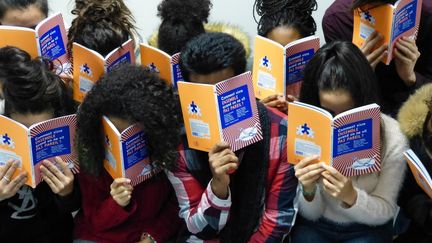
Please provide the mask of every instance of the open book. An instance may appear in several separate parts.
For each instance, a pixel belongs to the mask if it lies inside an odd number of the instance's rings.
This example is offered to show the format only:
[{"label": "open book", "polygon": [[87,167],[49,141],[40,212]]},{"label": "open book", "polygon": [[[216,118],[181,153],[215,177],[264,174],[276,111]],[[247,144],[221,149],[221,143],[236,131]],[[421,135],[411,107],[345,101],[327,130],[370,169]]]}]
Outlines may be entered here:
[{"label": "open book", "polygon": [[319,37],[313,36],[308,37],[297,40],[290,43],[284,47],[278,43],[266,38],[256,35],[255,40],[253,70],[253,83],[256,97],[262,99],[271,95],[281,93],[285,95],[292,95],[298,98],[303,78],[303,71],[306,65],[320,47]]},{"label": "open book", "polygon": [[168,82],[168,84],[174,86],[172,87],[177,87],[177,82],[183,80],[183,78],[179,67],[180,53],[177,53],[172,56],[156,48],[146,44],[140,44],[141,60],[142,65],[150,68],[154,72],[159,74],[161,78]]},{"label": "open book", "polygon": [[359,47],[361,47],[370,34],[376,31],[384,37],[382,41],[376,45],[377,48],[384,44],[388,44],[387,54],[381,61],[388,65],[391,61],[393,57],[393,52],[396,43],[399,38],[404,36],[416,39],[419,27],[422,4],[422,0],[400,0],[393,4],[386,4],[376,7],[370,7],[366,6],[363,12],[360,8],[354,11],[353,38],[353,43]]},{"label": "open book", "polygon": [[117,48],[112,51],[105,57],[95,51],[85,47],[77,43],[73,43],[73,72],[74,76],[73,89],[73,96],[75,101],[82,102],[85,96],[102,75],[110,71],[122,63],[135,63],[134,47],[134,43],[132,39],[128,39],[122,46]]},{"label": "open book", "polygon": [[414,152],[410,149],[403,153],[405,157],[418,185],[423,189],[430,198],[432,198],[432,179],[428,171],[424,166],[423,164]]},{"label": "open book", "polygon": [[231,145],[231,149],[235,151],[261,140],[262,136],[261,127],[255,98],[254,97],[251,76],[250,72],[248,72],[232,78],[218,83],[214,85],[179,81],[178,88],[185,127],[190,148],[206,151],[210,151],[213,146],[219,142],[224,141]]},{"label": "open book", "polygon": [[352,109],[344,112],[334,117],[327,111],[318,107],[299,102],[289,103],[288,112],[288,134],[287,138],[288,162],[294,165],[304,158],[313,155],[318,155],[323,162],[334,167],[345,176],[355,176],[363,174],[375,172],[380,170],[380,108],[377,104],[372,104]]},{"label": "open book", "polygon": [[120,133],[111,121],[107,117],[103,117],[102,123],[104,132],[104,139],[105,153],[104,166],[108,173],[114,178],[127,178],[131,180],[131,185],[134,186],[150,178],[154,175],[162,170],[161,168],[154,165],[150,162],[148,147],[144,132],[143,132],[141,127],[137,124],[132,125]]},{"label": "open book", "polygon": [[35,58],[41,56],[48,58],[55,65],[56,69],[62,69],[63,72],[70,72],[70,65],[67,47],[68,40],[63,18],[61,14],[59,13],[49,17],[38,24],[35,29],[15,26],[10,26],[0,25],[0,47],[9,46],[15,46],[29,53],[32,58]]},{"label": "open book", "polygon": [[57,164],[53,157],[60,156],[68,165],[72,172],[77,173],[79,169],[77,162],[77,155],[74,148],[74,144],[76,125],[76,115],[72,115],[56,118],[35,124],[28,128],[25,126],[7,117],[0,115],[0,166],[4,166],[8,160],[13,159],[20,162],[19,168],[15,174],[15,176],[22,171],[27,171],[27,179],[26,184],[34,188],[42,181],[40,170],[40,165],[43,160],[47,159],[53,163]]}]

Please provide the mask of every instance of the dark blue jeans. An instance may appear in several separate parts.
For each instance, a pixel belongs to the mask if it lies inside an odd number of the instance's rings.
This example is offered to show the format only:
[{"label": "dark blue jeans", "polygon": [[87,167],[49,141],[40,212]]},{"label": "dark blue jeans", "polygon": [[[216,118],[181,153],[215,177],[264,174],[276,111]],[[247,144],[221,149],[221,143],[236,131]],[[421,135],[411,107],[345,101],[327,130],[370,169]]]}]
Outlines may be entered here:
[{"label": "dark blue jeans", "polygon": [[334,243],[338,242],[349,243],[381,243],[392,242],[392,219],[386,224],[374,227],[362,224],[355,223],[339,224],[322,218],[315,222],[303,218],[299,216],[296,221],[291,236],[291,243]]}]

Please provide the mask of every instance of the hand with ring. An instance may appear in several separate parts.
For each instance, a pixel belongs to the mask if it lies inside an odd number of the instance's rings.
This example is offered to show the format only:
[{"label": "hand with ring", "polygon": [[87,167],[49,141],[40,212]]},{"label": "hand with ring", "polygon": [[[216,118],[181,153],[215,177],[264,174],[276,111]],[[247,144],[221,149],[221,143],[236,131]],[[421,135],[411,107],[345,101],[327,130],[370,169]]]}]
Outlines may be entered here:
[{"label": "hand with ring", "polygon": [[18,174],[15,178],[11,179],[12,177],[19,165],[19,161],[13,160],[9,160],[4,166],[0,166],[0,201],[2,201],[10,198],[14,196],[17,192],[25,183],[27,179],[27,177],[26,172],[22,172]]}]

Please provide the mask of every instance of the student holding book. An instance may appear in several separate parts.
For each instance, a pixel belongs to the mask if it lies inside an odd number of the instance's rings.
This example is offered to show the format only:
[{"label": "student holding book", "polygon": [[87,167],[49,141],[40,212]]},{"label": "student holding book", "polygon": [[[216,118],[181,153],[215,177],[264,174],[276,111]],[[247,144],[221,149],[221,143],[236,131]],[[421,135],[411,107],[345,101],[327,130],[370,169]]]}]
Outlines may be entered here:
[{"label": "student holding book", "polygon": [[[400,123],[402,132],[406,135],[409,140],[411,148],[419,158],[430,175],[432,175],[432,98],[432,84],[427,84],[422,87],[405,102],[398,113],[398,119]],[[421,243],[432,242],[432,199],[422,189],[417,183],[410,170],[406,176],[399,200],[399,204],[404,214],[411,220],[411,224],[406,232],[402,234],[397,238],[396,242],[417,242]]]},{"label": "student holding book", "polygon": [[[46,159],[41,167],[43,181],[34,189],[24,184],[27,175],[22,172],[12,179],[12,175],[18,167],[18,161],[8,161],[5,166],[0,167],[0,240],[7,242],[72,242],[73,219],[71,213],[79,208],[80,193],[72,173],[66,164],[61,160],[57,158],[58,166],[54,165]],[[14,47],[5,47],[0,49],[0,75],[4,85],[3,90],[5,98],[5,115],[27,126],[53,118],[74,113],[75,109],[70,95],[59,77],[50,72],[45,62],[38,59],[32,60],[28,54]]]},{"label": "student holding book", "polygon": [[[252,242],[281,241],[289,232],[293,223],[296,213],[294,206],[294,200],[297,181],[294,176],[293,167],[287,163],[286,154],[286,115],[276,110],[258,104],[258,110],[264,139],[234,153],[231,149],[229,144],[223,142],[215,144],[209,153],[199,151],[189,148],[186,135],[182,134],[182,144],[178,147],[179,155],[176,166],[168,172],[168,176],[175,189],[180,206],[180,215],[186,222],[188,232],[183,236],[190,241],[201,242],[205,240],[213,240],[217,242]],[[206,33],[191,40],[182,51],[180,64],[183,76],[186,80],[197,83],[214,84],[220,81],[228,79],[244,72],[246,64],[245,50],[240,42],[230,35],[222,33]]]},{"label": "student holding book", "polygon": [[179,142],[179,131],[180,127],[177,109],[177,102],[171,88],[162,80],[145,68],[129,65],[122,65],[99,80],[86,97],[79,110],[78,117],[77,143],[81,167],[81,173],[77,176],[82,187],[82,208],[76,217],[75,228],[75,236],[76,242],[135,242],[141,240],[145,242],[164,242],[174,236],[181,225],[181,221],[178,215],[178,208],[173,189],[166,176],[163,172],[157,174],[134,187],[130,185],[131,180],[124,178],[112,178],[104,168],[103,163],[105,157],[104,138],[102,128],[102,116],[107,116],[120,132],[135,123],[141,124],[148,141],[150,159],[160,166],[170,168],[174,166],[176,155],[176,148]]},{"label": "student holding book", "polygon": [[[314,35],[316,31],[316,24],[311,13],[317,9],[317,4],[316,0],[285,0],[281,1],[277,0],[256,0],[254,6],[258,15],[260,16],[257,29],[259,35],[277,42],[283,46],[285,46],[293,41],[306,37]],[[289,95],[285,99],[284,95],[276,94],[267,97],[261,100],[262,103],[270,107],[276,108],[283,112],[287,112],[287,101],[294,101],[294,97]]]},{"label": "student holding book", "polygon": [[35,28],[38,23],[47,18],[49,9],[47,0],[2,0],[0,3],[0,25],[6,25],[26,27],[31,28]]},{"label": "student holding book", "polygon": [[[397,122],[389,116],[381,114],[381,172],[347,178],[332,167],[319,163],[318,156],[310,156],[300,161],[295,167],[296,175],[300,183],[301,195],[299,195],[299,214],[292,235],[292,242],[392,242],[392,220],[396,212],[396,203],[398,192],[401,187],[406,166],[402,154],[407,148],[406,140],[400,130]],[[367,60],[362,53],[354,44],[347,42],[333,42],[322,47],[308,64],[305,70],[305,76],[300,95],[300,101],[323,108],[335,115],[354,108],[377,102],[376,78]]]},{"label": "student holding book", "polygon": [[[395,116],[402,103],[407,99],[412,92],[424,84],[432,81],[432,47],[430,43],[432,39],[432,1],[424,0],[422,3],[422,9],[419,29],[416,41],[408,38],[400,38],[395,46],[395,58],[387,67],[384,63],[380,63],[381,58],[385,55],[386,44],[374,50],[375,45],[383,38],[380,33],[374,33],[366,41],[361,49],[374,69],[378,77],[378,86],[380,90],[380,96],[382,100],[382,112]],[[359,8],[364,8],[368,5],[378,6],[384,4],[394,4],[397,0],[336,0],[326,11],[322,24],[326,41],[330,42],[335,40],[352,41],[353,35],[353,10]]]}]

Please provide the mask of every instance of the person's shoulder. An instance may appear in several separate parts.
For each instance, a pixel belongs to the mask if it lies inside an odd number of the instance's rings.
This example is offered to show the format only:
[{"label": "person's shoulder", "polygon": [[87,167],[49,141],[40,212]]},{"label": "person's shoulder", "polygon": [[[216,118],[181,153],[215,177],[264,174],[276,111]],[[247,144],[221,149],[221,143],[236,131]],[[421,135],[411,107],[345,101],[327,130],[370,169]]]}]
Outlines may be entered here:
[{"label": "person's shoulder", "polygon": [[333,15],[347,14],[351,13],[350,9],[351,9],[352,0],[336,0],[326,9],[325,13],[324,18],[326,18]]},{"label": "person's shoulder", "polygon": [[381,136],[385,141],[386,147],[390,149],[391,150],[400,150],[399,152],[403,153],[408,147],[407,137],[403,134],[400,128],[398,121],[391,117],[387,115],[382,113],[381,115],[382,123],[382,130],[383,136]]},{"label": "person's shoulder", "polygon": [[428,0],[423,0],[422,9],[423,12],[430,16],[432,16],[432,1]]}]

